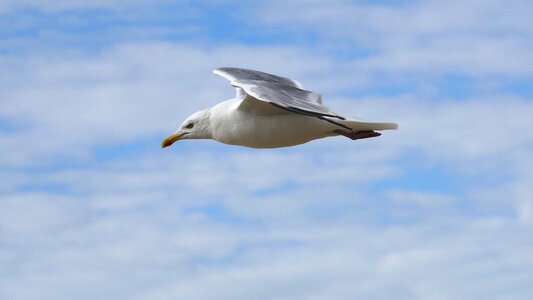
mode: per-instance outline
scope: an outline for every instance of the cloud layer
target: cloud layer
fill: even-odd
[[[0,32],[9,40],[1,55],[0,100],[0,299],[236,299],[345,299],[364,298],[387,299],[530,299],[533,291],[529,283],[533,268],[531,228],[533,224],[532,157],[532,116],[531,30],[527,20],[528,1],[407,2],[400,4],[334,1],[306,1],[303,14],[289,13],[305,5],[297,0],[281,5],[274,1],[241,7],[222,1],[212,4],[153,4],[149,14],[160,17],[160,23],[142,24],[145,2],[28,2],[0,2],[2,15],[12,18],[36,13],[24,27],[36,33],[28,35],[13,27]],[[167,151],[159,150],[160,138],[175,129],[188,114],[233,96],[233,88],[223,79],[210,75],[211,69],[225,65],[249,67],[296,78],[311,90],[321,92],[329,107],[367,120],[398,121],[401,130],[358,142],[333,137],[292,148],[263,151],[199,141],[178,143]],[[80,44],[81,32],[34,21],[51,14],[89,23],[87,45]],[[131,13],[131,20],[118,31],[115,23],[102,22],[96,9],[112,20]],[[164,14],[165,7],[196,13],[185,19]],[[126,27],[145,32],[110,40]],[[161,36],[162,31],[181,32],[176,35]],[[42,42],[52,34],[54,43]],[[256,36],[242,34],[245,28]],[[219,31],[224,22],[227,33]]]

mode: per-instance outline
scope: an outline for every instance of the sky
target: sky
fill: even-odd
[[[533,2],[528,0],[372,1],[313,0],[307,1],[200,1],[140,0],[82,1],[0,0],[0,255],[0,299],[517,299],[533,299],[533,92]],[[383,132],[382,137],[356,141],[340,137],[322,139],[294,147],[275,149],[253,149],[203,140],[181,141],[162,151],[160,141],[176,129],[189,114],[233,97],[235,92],[225,79],[211,75],[213,69],[224,66],[245,67],[297,79],[307,89],[321,94],[326,105],[344,114],[368,120],[398,122],[400,130]]]

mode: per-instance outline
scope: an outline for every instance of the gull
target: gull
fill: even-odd
[[[333,136],[342,136],[355,140],[381,136],[377,131],[395,129],[399,128],[396,123],[370,122],[344,116],[323,105],[321,95],[305,90],[299,82],[291,79],[254,70],[229,67],[215,69],[213,73],[230,81],[237,91],[236,97],[222,102],[210,108],[199,111],[188,117],[175,132],[165,138],[160,147],[165,148],[179,140],[190,139],[212,139],[225,144],[244,146],[254,148],[270,148],[287,147],[301,144],[317,139]]]

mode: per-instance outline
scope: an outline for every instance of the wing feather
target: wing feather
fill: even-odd
[[[255,80],[234,80],[231,84],[237,88],[241,88],[249,95],[253,97],[251,100],[249,96],[242,100],[245,101],[264,101],[280,108],[301,114],[315,116],[324,116],[342,119],[346,119],[342,116],[341,116],[329,108],[308,99],[313,99],[320,98],[320,95],[296,87],[284,85],[278,83]]]
[[[231,81],[231,83],[237,90],[237,98],[242,101],[241,106],[250,108],[257,101],[269,103],[279,108],[296,113],[301,114],[320,117],[331,117],[344,120],[345,118],[336,113],[329,108],[322,105],[322,100],[320,95],[303,89],[302,85],[297,81],[287,78],[254,70],[228,67],[215,69],[213,73]]]
[[[230,81],[241,80],[256,80],[261,81],[278,83],[278,84],[291,86],[303,89],[303,86],[298,82],[294,80],[280,76],[258,71],[248,69],[228,67],[224,67],[222,68],[218,68],[213,71],[213,73],[222,77]]]

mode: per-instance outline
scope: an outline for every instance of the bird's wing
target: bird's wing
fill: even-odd
[[[293,86],[285,85],[280,83],[260,80],[239,79],[231,82],[232,85],[243,90],[245,94],[241,101],[248,106],[258,102],[264,102],[269,103],[281,109],[300,114],[314,116],[322,118],[325,117],[331,117],[343,120],[346,118],[326,107],[312,99],[320,99],[319,95]]]
[[[230,81],[241,80],[254,80],[277,83],[283,85],[292,86],[298,88],[303,89],[303,86],[298,82],[294,80],[287,78],[254,70],[238,68],[228,67],[224,67],[222,68],[218,68],[213,71],[213,73],[222,77]]]
[[[212,72],[229,80],[237,90],[237,98],[242,101],[241,107],[249,108],[255,106],[262,106],[261,103],[269,103],[281,109],[301,114],[322,117],[331,117],[341,119],[346,119],[328,108],[322,105],[321,95],[303,89],[300,83],[291,79],[262,72],[246,69],[225,67],[216,69]]]
[[[231,82],[247,80],[255,81],[258,83],[262,82],[267,83],[272,83],[280,86],[301,89],[303,90],[303,86],[298,81],[283,77],[258,71],[247,69],[226,67],[222,68],[214,69],[213,73],[227,79]],[[319,94],[308,92],[305,98],[300,99],[302,100],[318,104],[322,104],[322,100]],[[237,90],[237,99],[244,99],[246,92],[240,87],[234,85]]]

